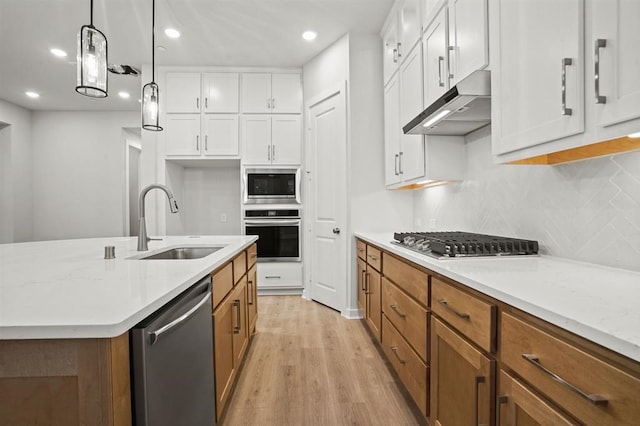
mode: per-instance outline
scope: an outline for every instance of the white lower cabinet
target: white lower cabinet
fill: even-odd
[[[258,165],[292,165],[301,164],[301,117],[297,114],[263,115],[242,115],[242,141],[243,151],[242,160],[243,164]]]

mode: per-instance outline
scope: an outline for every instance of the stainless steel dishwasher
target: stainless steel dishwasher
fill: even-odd
[[[215,403],[213,357],[213,339],[211,309],[211,277],[206,277],[134,327],[130,332],[134,422],[138,426],[158,426],[171,425],[208,426],[215,425]]]

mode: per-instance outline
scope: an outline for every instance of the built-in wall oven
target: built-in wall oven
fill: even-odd
[[[243,200],[245,205],[250,204],[300,204],[300,168],[288,168],[284,169],[280,168],[248,168],[244,170],[243,183]]]
[[[301,226],[300,209],[274,208],[272,209],[265,209],[245,210],[244,222],[246,235],[255,235],[259,237],[257,241],[257,250],[258,262],[296,262],[301,260]]]

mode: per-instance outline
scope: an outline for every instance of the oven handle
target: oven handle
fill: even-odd
[[[245,226],[270,226],[293,225],[300,225],[301,221],[299,220],[245,220]]]

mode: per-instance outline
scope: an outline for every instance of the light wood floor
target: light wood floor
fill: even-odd
[[[222,424],[226,426],[247,425],[419,425],[425,422],[416,416],[360,320],[347,320],[334,311],[318,303],[305,300],[298,296],[264,296],[259,298],[259,315],[257,330]]]

